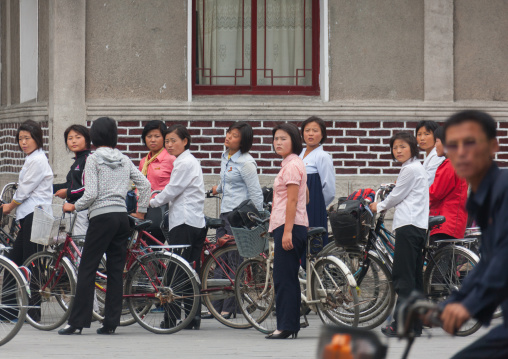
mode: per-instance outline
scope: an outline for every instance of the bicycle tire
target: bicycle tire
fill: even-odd
[[[464,248],[455,246],[446,246],[436,251],[434,255],[434,261],[429,261],[424,273],[424,292],[432,301],[440,302],[446,299],[452,290],[458,290],[464,277],[477,265],[477,260],[472,252]],[[467,336],[473,334],[481,327],[481,323],[474,319],[470,319],[457,331],[456,336]],[[448,278],[442,278],[446,272]]]
[[[253,327],[245,317],[239,313],[239,304],[236,299],[234,285],[230,279],[234,280],[236,271],[242,260],[238,252],[236,245],[228,245],[220,248],[212,253],[204,262],[201,279],[202,287],[203,301],[209,312],[221,323],[229,327],[236,329],[245,329]],[[226,300],[231,298],[234,300],[233,311],[229,319],[224,318],[215,306],[216,302]]]
[[[24,281],[18,269],[12,261],[0,255],[0,280],[1,278],[0,293],[1,304],[0,309],[0,346],[4,345],[12,339],[19,331],[25,321],[28,303],[28,297]]]
[[[157,334],[172,334],[188,326],[195,317],[200,305],[199,285],[196,274],[185,260],[179,256],[169,253],[154,252],[143,257],[129,270],[125,290],[128,295],[143,295],[138,297],[128,297],[127,302],[132,315],[141,326],[150,331]],[[162,328],[161,324],[170,313],[175,319],[167,321],[168,328]],[[183,313],[184,319],[181,319]]]
[[[56,254],[48,252],[39,252],[28,258],[24,264],[31,272],[30,287],[31,293],[30,306],[40,306],[40,312],[33,308],[28,310],[26,319],[34,328],[42,330],[52,330],[62,325],[69,317],[73,302],[76,289],[76,285],[75,272],[72,266],[66,260],[62,259],[56,269],[55,264],[58,258]],[[40,288],[47,287],[43,290]]]
[[[324,324],[333,323],[338,325],[354,327],[358,326],[359,318],[359,302],[356,288],[350,286],[346,273],[333,260],[326,258],[322,258],[317,261],[311,273],[311,292],[313,300],[320,299],[316,306],[318,314]]]
[[[261,257],[256,257],[244,261],[237,269],[235,284],[235,294],[241,310],[242,314],[254,328],[265,334],[271,334],[276,328],[276,318],[274,314],[275,304],[275,294],[273,282],[272,269],[269,270],[268,282],[266,277],[267,269],[267,260]]]

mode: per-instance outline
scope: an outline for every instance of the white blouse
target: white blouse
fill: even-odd
[[[429,190],[427,173],[420,162],[416,158],[412,158],[403,163],[401,170],[397,179],[396,184],[392,191],[384,201],[378,203],[377,208],[378,212],[395,207],[395,211],[393,219],[392,230],[408,225],[412,225],[419,228],[428,229],[429,213]]]
[[[429,187],[433,184],[435,178],[435,174],[437,170],[437,169],[445,159],[444,155],[441,157],[437,156],[437,152],[435,146],[425,159],[423,163],[423,166],[426,171],[428,175],[428,179]]]
[[[196,158],[191,154],[189,150],[186,150],[179,155],[173,163],[174,167],[171,176],[170,181],[163,190],[150,201],[150,207],[159,207],[165,204],[169,204],[169,230],[182,224],[186,224],[196,228],[201,228],[205,227],[204,209],[205,193],[202,170],[200,165]]]
[[[302,158],[304,163],[307,174],[313,174],[318,173],[321,181],[325,205],[327,207],[331,204],[335,197],[335,171],[332,158],[330,154],[324,151],[322,145],[313,150],[304,159],[306,148],[303,149],[299,157]]]
[[[26,157],[24,164],[19,175],[18,187],[13,197],[14,202],[21,203],[16,209],[16,219],[19,220],[24,218],[33,212],[36,205],[45,204],[51,204],[53,197],[53,173],[43,149],[37,149]]]

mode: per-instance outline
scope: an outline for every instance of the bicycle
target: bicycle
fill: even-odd
[[[194,317],[198,309],[199,285],[199,277],[186,261],[174,253],[148,251],[137,244],[139,236],[133,235],[128,244],[127,255],[128,261],[125,282],[124,297],[131,315],[144,328],[155,333],[173,333],[186,327]],[[54,252],[45,251],[35,254],[26,261],[33,274],[31,283],[32,293],[38,293],[40,306],[40,318],[26,317],[30,324],[40,329],[50,330],[62,325],[69,316],[75,291],[75,272],[68,256],[72,256],[72,238],[71,234],[75,216],[70,220],[53,212],[54,220],[58,228],[57,238],[61,238],[63,230],[66,236],[62,244],[54,244]],[[151,222],[134,219],[133,230],[139,232],[151,225]],[[161,328],[160,321],[166,313],[176,320],[169,320],[170,325],[166,328]],[[179,249],[183,246],[163,246],[167,249]],[[66,221],[72,222],[69,226],[64,222]],[[34,224],[37,219],[34,214]],[[50,233],[48,241],[52,238]],[[151,310],[155,308],[162,310]]]
[[[346,265],[338,259],[332,256],[321,256],[313,254],[311,250],[311,243],[319,243],[325,230],[323,227],[309,228],[307,242],[306,278],[299,278],[304,290],[301,294],[302,306],[301,312],[305,319],[302,327],[308,326],[306,315],[306,307],[314,307],[323,322],[349,326],[357,326],[359,318],[358,299],[355,280]],[[238,267],[235,285],[235,291],[242,313],[257,330],[265,334],[272,333],[276,328],[276,319],[274,315],[275,305],[275,294],[272,275],[274,254],[273,249],[273,238],[269,238],[268,255],[257,255],[253,253],[260,252],[255,249],[250,253],[240,254],[248,258]],[[233,227],[233,232],[237,240],[258,241],[263,247],[266,240],[267,223],[269,219],[262,220],[254,216],[250,216],[260,225],[253,231],[248,231],[237,237]]]
[[[330,243],[322,252],[327,255],[335,255],[342,259],[351,267],[358,284],[362,304],[359,326],[368,329],[375,328],[384,322],[392,311],[395,304],[395,293],[391,279],[391,270],[395,246],[395,236],[384,227],[384,214],[380,213],[375,226],[370,230],[367,242],[357,248],[345,247],[338,247],[335,242]],[[424,269],[424,292],[428,298],[437,301],[444,300],[452,291],[459,289],[463,279],[478,263],[479,259],[474,253],[462,246],[473,239],[457,239],[436,241],[433,245],[429,242],[431,230],[446,220],[443,216],[429,217],[429,227],[423,254],[426,265]],[[470,335],[480,328],[480,323],[469,320],[457,333],[458,336]],[[376,192],[376,201],[381,200],[393,189],[394,185],[390,184],[379,188]],[[368,270],[373,264],[372,270]]]
[[[12,339],[20,330],[25,320],[28,306],[30,292],[27,280],[31,273],[25,268],[20,268],[13,262],[5,256],[0,255],[0,346],[4,345]],[[6,250],[6,248],[0,248],[0,251]]]

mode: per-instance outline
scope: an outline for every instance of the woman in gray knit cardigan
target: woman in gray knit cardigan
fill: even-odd
[[[67,326],[59,331],[60,335],[80,334],[83,327],[89,328],[91,323],[94,293],[94,286],[95,274],[102,257],[105,253],[107,257],[108,280],[103,327],[97,329],[97,334],[112,334],[119,324],[122,306],[123,283],[122,274],[125,263],[127,243],[130,227],[125,202],[126,195],[131,181],[135,183],[139,191],[138,210],[140,217],[144,217],[148,206],[150,193],[150,183],[134,165],[130,159],[115,148],[117,143],[117,128],[116,123],[112,118],[102,117],[93,122],[90,132],[92,143],[98,149],[88,157],[84,173],[86,190],[83,196],[73,205],[68,203],[64,204],[64,212],[88,210],[90,220],[78,274],[76,294]]]

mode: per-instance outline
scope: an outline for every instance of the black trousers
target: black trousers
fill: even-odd
[[[307,236],[307,228],[300,225],[293,225],[292,236],[293,250],[286,251],[282,246],[282,239],[284,231],[284,224],[273,231],[274,243],[274,265],[273,274],[276,302],[277,329],[298,332],[300,328],[300,320],[301,290],[298,275],[300,264],[300,259],[306,246]]]
[[[151,226],[145,230],[157,239],[162,243],[166,242],[162,231],[160,227],[162,220],[164,211],[167,209],[167,206],[161,206],[163,207],[152,208],[148,208],[145,218],[147,220],[151,220],[152,222]],[[150,239],[145,236],[144,240],[145,239],[148,245],[157,245],[157,243]]]
[[[503,359],[508,358],[508,329],[504,325],[500,325],[495,327],[485,335],[481,337],[477,340],[453,356],[452,359],[477,359],[481,358],[498,359]]]
[[[78,273],[76,294],[68,323],[76,327],[90,327],[92,315],[95,286],[95,275],[104,253],[106,253],[107,285],[104,326],[110,328],[115,328],[119,325],[122,308],[123,292],[123,270],[125,265],[127,244],[130,228],[127,213],[115,212],[96,216],[90,219]]]
[[[22,219],[20,221],[20,230],[13,245],[13,249],[9,252],[8,257],[10,259],[19,266],[23,265],[26,260],[32,255],[40,250],[44,247],[30,241],[33,219],[33,212]]]
[[[186,224],[182,224],[170,230],[169,235],[169,245],[190,245],[190,247],[186,248],[178,253],[193,266],[198,274],[200,273],[200,258],[203,245],[206,235],[206,227],[201,228],[197,228]],[[165,314],[165,320],[174,321],[181,318],[180,308],[176,305],[172,305]],[[190,310],[192,299],[186,300],[184,298],[184,306]],[[200,317],[200,310],[195,316]]]
[[[411,225],[407,225],[396,229],[396,236],[394,259],[392,273],[392,277],[395,290],[398,295],[398,298],[394,316],[396,321],[397,313],[400,302],[408,297],[414,289],[423,291],[423,252],[426,236],[426,230]],[[421,324],[419,324],[414,328],[421,333]]]

